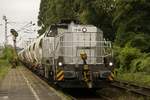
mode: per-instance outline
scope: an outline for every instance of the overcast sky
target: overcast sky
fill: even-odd
[[[10,33],[9,30],[11,28],[19,29],[20,28],[31,21],[36,22],[37,22],[37,18],[39,10],[40,0],[0,0],[0,24],[3,24],[1,25],[0,26],[0,41],[1,39],[0,43],[3,43],[4,41],[4,24],[3,15],[6,15],[8,20],[8,22],[15,22],[17,23],[12,23],[8,24],[8,33]],[[10,40],[9,42],[11,42]]]

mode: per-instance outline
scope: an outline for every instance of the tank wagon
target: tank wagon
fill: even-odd
[[[26,48],[19,52],[19,57],[20,61],[24,64],[30,69],[34,71],[40,75],[46,78],[51,82],[60,86],[64,88],[100,88],[104,86],[108,83],[113,80],[113,74],[112,76],[113,67],[111,42],[104,39],[102,30],[92,25],[85,25],[77,24],[73,22],[69,22],[71,23],[61,23],[52,25],[47,29],[45,33],[34,41]]]

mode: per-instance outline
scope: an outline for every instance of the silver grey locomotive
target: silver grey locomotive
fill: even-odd
[[[112,52],[111,42],[104,39],[102,30],[92,25],[86,25],[76,24],[72,22],[68,24],[66,23],[61,23],[52,25],[47,29],[45,33],[34,41],[26,48],[25,48],[18,54],[21,61],[23,63],[32,70],[39,74],[40,75],[46,78],[51,82],[57,84],[62,87],[65,88],[99,88],[104,86],[109,82],[113,80],[113,76],[112,73],[113,69]]]

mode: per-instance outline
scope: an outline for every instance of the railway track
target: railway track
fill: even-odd
[[[122,89],[135,94],[143,96],[150,99],[150,87],[139,86],[128,82],[122,81],[116,81],[118,80],[114,81],[113,84],[112,82],[110,86],[117,88]]]
[[[93,91],[86,89],[88,90],[84,89],[64,89],[60,88],[55,85],[51,83],[46,79],[38,75],[37,76],[39,77],[43,80],[47,82],[50,86],[61,92],[67,96],[71,98],[71,100],[113,100],[113,99],[104,95],[102,95],[96,92],[97,91]],[[144,100],[150,100],[150,88],[148,87],[137,86],[137,85],[126,82],[120,81],[115,81],[111,83],[110,86],[110,87],[122,89],[129,92],[140,95],[146,97],[146,99]]]
[[[40,78],[40,79],[44,81],[53,88],[60,93],[65,95],[71,99],[68,100],[72,99],[70,100],[114,100],[109,97],[102,95],[100,95],[100,94],[95,91],[97,90],[83,89],[78,88],[80,89],[63,89],[56,85],[50,82],[45,78],[39,75],[35,72],[28,69],[28,68],[24,68],[27,70],[35,74],[35,76]]]
[[[81,88],[77,89],[63,89],[55,85],[50,83],[46,80],[44,78],[44,82],[45,81],[52,87],[58,91],[59,91],[68,97],[72,99],[70,100],[114,100],[112,99],[111,98],[104,95],[102,95],[93,90],[87,89],[79,89]]]

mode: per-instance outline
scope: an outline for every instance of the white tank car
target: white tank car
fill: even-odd
[[[29,45],[28,47],[28,51],[27,49],[30,59],[30,61],[32,64],[34,60],[32,55],[31,48],[32,50],[31,45]]]
[[[32,63],[33,61],[30,50],[30,49],[29,45],[26,50],[27,55],[28,59],[28,61]]]
[[[36,57],[35,48],[35,43],[37,42],[33,41],[30,46],[31,48],[30,52],[33,60],[33,63],[38,63],[38,61]]]
[[[19,52],[18,55],[19,59],[24,59],[23,55],[23,51],[25,50],[23,50]]]
[[[29,62],[32,63],[33,61],[33,60],[30,50],[31,49],[30,46],[27,46],[23,51],[22,53],[25,53],[21,55],[24,56],[24,59]]]
[[[25,55],[26,62],[27,60],[29,63],[33,63],[37,65],[40,64],[41,64],[42,56],[42,38],[45,36],[43,35],[41,36],[34,41],[33,40],[33,44],[32,42],[28,47],[24,49]]]
[[[35,48],[34,52],[36,56],[37,62],[39,64],[41,64],[42,58],[42,42],[44,35],[40,36],[36,41],[35,44]]]
[[[24,57],[27,62],[31,61],[29,59],[29,58],[27,50],[27,48],[25,48],[24,51]]]

